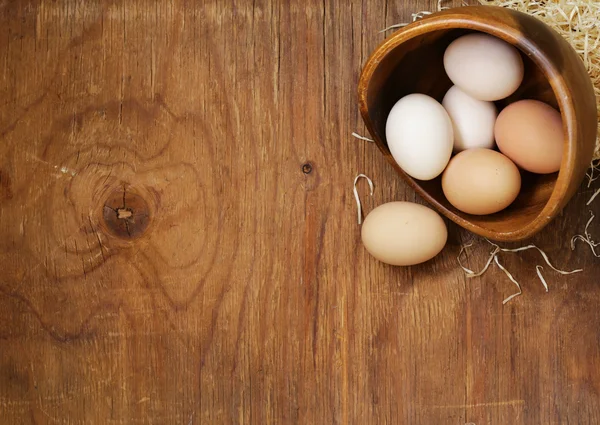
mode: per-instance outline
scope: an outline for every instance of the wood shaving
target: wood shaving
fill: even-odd
[[[596,252],[596,248],[600,245],[600,242],[596,242],[593,240],[589,231],[589,228],[595,217],[592,211],[590,209],[590,217],[586,224],[583,235],[579,234],[572,237],[571,242],[571,250],[574,250],[577,241],[581,241],[585,243],[589,246],[591,250],[593,255],[598,258],[600,257],[600,252]],[[594,172],[600,172],[600,161],[593,161],[592,166],[588,172],[588,180],[589,178],[588,188],[592,182],[598,178],[598,176],[594,176]],[[597,189],[586,203],[587,206],[591,205],[594,201],[600,194],[600,189]]]
[[[362,224],[362,207],[359,195],[357,189],[357,183],[360,178],[366,179],[369,185],[370,189],[370,196],[373,196],[374,190],[374,186],[372,180],[367,176],[363,174],[360,174],[355,177],[354,182],[354,186],[353,190],[357,206],[358,222],[359,225]]]
[[[461,257],[468,247],[472,246],[472,244],[462,246],[457,258],[459,265],[463,270],[468,278],[472,278],[482,276],[489,268],[493,261],[519,289],[519,292],[512,295],[503,301],[503,304],[505,304],[517,296],[522,294],[521,286],[507,269],[499,263],[498,255],[502,252],[509,252],[516,253],[532,249],[537,250],[542,256],[547,265],[559,274],[566,275],[581,272],[583,269],[578,269],[570,271],[564,271],[557,268],[551,263],[546,253],[541,249],[535,245],[529,245],[514,249],[502,248],[498,245],[486,239],[486,240],[493,248],[485,265],[478,273],[464,266],[461,261]],[[541,275],[542,266],[536,264],[536,271],[539,278],[547,293],[549,289],[545,278]]]
[[[537,246],[532,244],[533,245],[528,245],[520,248],[512,249],[500,248],[500,251],[507,252],[511,252],[515,253],[531,249],[535,249],[540,252],[547,265],[551,268],[556,272],[563,275],[567,275],[583,271],[582,269],[578,269],[571,271],[563,271],[553,266],[550,261],[546,253]],[[487,242],[491,243],[490,241]]]
[[[600,160],[593,160],[590,166],[590,167],[586,173],[586,177],[588,178],[588,182],[587,187],[589,188],[593,182],[599,178],[600,176]]]
[[[571,44],[581,58],[592,80],[594,86],[600,119],[600,24],[600,2],[593,0],[539,0],[535,1],[523,0],[478,0],[482,5],[500,6],[527,13],[541,20],[554,29]],[[600,159],[600,129],[599,127],[594,156],[595,160]]]
[[[354,132],[351,132],[352,136],[360,140],[366,141],[372,143],[374,143],[374,140],[364,136],[362,136]]]
[[[478,277],[484,274],[492,263],[495,256],[500,250],[499,246],[495,245],[495,249],[491,252],[487,262],[483,268],[479,272],[475,272],[465,267],[462,263],[460,259],[462,253],[466,251],[466,248],[471,247],[472,243],[462,247],[457,258],[460,267],[466,272],[467,278],[471,278]]]
[[[411,14],[411,22],[414,22],[424,17],[432,14],[432,11],[422,11]],[[383,33],[393,30],[397,29],[402,28],[408,25],[410,23],[401,23],[397,24],[391,25],[378,32]],[[442,4],[447,0],[438,0],[437,5],[437,11],[445,10],[450,8]],[[465,5],[467,4],[462,4]]]
[[[548,291],[549,293],[549,288],[547,283],[541,272],[543,269],[543,267],[538,265],[536,267],[536,272],[540,280],[544,286],[547,293]]]
[[[518,288],[518,292],[508,297],[503,301],[503,305],[504,305],[514,298],[521,295],[522,293],[522,289],[519,283],[506,268],[500,264],[499,260],[497,255],[494,255],[494,260],[496,264],[508,277],[517,287]]]
[[[600,189],[597,189],[591,197],[586,204],[588,207],[591,204],[600,193]]]
[[[592,252],[595,257],[600,257],[600,252],[596,252],[596,248],[600,245],[600,242],[596,242],[592,239],[591,235],[588,230],[595,217],[592,211],[590,211],[591,216],[586,224],[583,235],[575,235],[571,240],[571,250],[575,250],[575,244],[578,240],[583,242],[587,244],[590,248]]]
[[[401,23],[399,24],[394,24],[387,27],[379,31],[379,33],[384,33],[393,30],[397,29],[402,28],[408,25],[410,23]]]

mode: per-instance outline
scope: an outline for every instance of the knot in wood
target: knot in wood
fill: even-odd
[[[306,163],[302,166],[302,170],[304,174],[310,174],[312,171],[312,165],[310,163]]]
[[[142,196],[126,187],[111,192],[111,194],[104,203],[103,212],[103,218],[106,229],[113,235],[123,239],[133,239],[142,235],[147,228],[150,221],[150,213],[148,204]]]

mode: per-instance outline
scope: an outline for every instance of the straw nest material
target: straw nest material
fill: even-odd
[[[593,0],[536,0],[532,1],[522,0],[479,0],[481,4],[505,7],[527,13],[540,19],[560,33],[574,48],[583,60],[594,85],[598,107],[600,112],[600,48],[600,2]],[[594,156],[596,160],[600,160],[600,129],[599,129]]]

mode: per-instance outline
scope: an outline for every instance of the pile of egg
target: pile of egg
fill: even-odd
[[[429,96],[417,93],[404,96],[392,108],[386,121],[386,139],[391,154],[403,171],[417,180],[430,180],[442,175],[441,181],[443,192],[449,203],[462,212],[475,215],[493,214],[507,208],[517,197],[521,188],[521,175],[519,169],[540,174],[558,172],[561,163],[563,146],[563,127],[560,113],[551,106],[536,100],[522,99],[508,105],[499,113],[494,102],[509,97],[520,87],[524,76],[524,65],[520,54],[515,47],[495,37],[481,33],[472,33],[454,40],[445,51],[443,61],[446,73],[454,85],[446,93],[441,103]],[[425,213],[415,205],[407,206],[402,203],[390,203],[377,208],[365,220],[362,231],[362,239],[368,251],[381,261],[398,265],[418,264],[435,256],[445,245],[447,234],[443,220],[432,211]],[[409,225],[396,229],[399,218],[406,222],[405,217],[411,217]]]
[[[563,132],[561,114],[549,105],[535,100],[520,100],[509,105],[499,113],[494,102],[512,95],[523,81],[524,67],[522,59],[515,47],[495,37],[478,32],[455,39],[444,52],[444,68],[453,85],[445,95],[441,104],[425,94],[410,94],[399,100],[392,109],[386,122],[386,137],[389,148],[395,160],[406,173],[417,180],[430,180],[442,174],[442,188],[447,199],[456,209],[469,214],[480,215],[493,214],[509,206],[519,194],[521,182],[519,168],[534,173],[546,174],[559,171],[563,146]]]

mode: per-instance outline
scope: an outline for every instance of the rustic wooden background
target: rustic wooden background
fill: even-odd
[[[523,284],[524,294],[503,307],[502,300],[516,289],[496,267],[482,278],[467,280],[455,261],[462,243],[474,242],[466,261],[472,269],[482,266],[491,248],[487,243],[450,224],[450,243],[436,260],[411,268],[393,268],[376,262],[361,246],[351,182],[359,171],[370,175],[377,187],[371,200],[363,181],[360,186],[367,211],[385,201],[419,199],[395,174],[374,146],[350,137],[352,131],[364,133],[355,93],[361,65],[384,36],[378,31],[388,25],[409,20],[411,12],[436,8],[437,1],[338,0],[76,1],[3,1],[0,9],[0,424],[478,424],[600,424],[600,263],[583,244],[572,253],[567,244],[572,234],[581,232],[590,214],[585,204],[596,187],[583,188],[560,217],[533,241],[545,250],[560,268],[584,268],[582,273],[565,277],[544,269],[550,288],[548,295],[534,275],[539,253],[503,254],[501,260]],[[598,222],[590,229],[600,236]],[[600,200],[592,208],[600,215]]]

